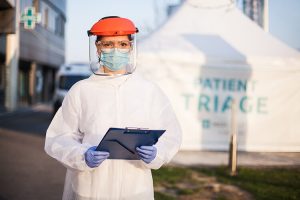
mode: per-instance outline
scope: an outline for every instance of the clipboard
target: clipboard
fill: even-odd
[[[105,151],[110,153],[109,159],[117,159],[134,160],[138,160],[140,159],[136,151],[136,147],[143,146],[150,146],[155,145],[161,135],[166,131],[164,130],[155,130],[136,128],[109,128],[102,140],[100,142],[96,149],[98,151]]]

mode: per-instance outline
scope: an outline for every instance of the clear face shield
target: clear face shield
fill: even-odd
[[[89,56],[90,66],[93,73],[97,75],[108,76],[112,76],[125,75],[130,74],[134,72],[136,67],[136,34],[130,34],[132,35],[118,36],[105,36],[89,35]]]

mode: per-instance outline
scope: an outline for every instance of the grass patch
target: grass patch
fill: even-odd
[[[160,192],[155,192],[154,195],[155,200],[176,200],[176,198],[162,193]]]
[[[262,168],[240,167],[238,170],[238,175],[234,177],[230,176],[228,168],[224,167],[212,167],[208,168],[206,167],[193,168],[171,167],[162,167],[161,169],[152,171],[155,190],[155,200],[172,200],[187,197],[209,195],[217,200],[221,200],[232,199],[228,195],[222,192],[218,193],[210,192],[204,185],[217,179],[217,181],[225,184],[234,185],[249,192],[257,200],[273,200],[281,199],[296,200],[300,199],[300,168]],[[188,198],[191,199],[198,199],[196,198]]]
[[[255,199],[259,200],[263,200],[286,199],[293,200],[300,199],[300,168],[254,168],[240,167],[238,171],[238,175],[234,177],[230,176],[227,167],[216,167],[214,168],[193,168],[197,171],[205,174],[211,176],[217,177],[218,181],[228,184],[232,184],[237,186],[248,191],[253,195]]]
[[[158,170],[153,170],[152,173],[153,175],[154,185],[156,184],[167,183],[171,185],[175,185],[174,184],[184,180],[188,177],[189,177],[191,172],[190,169],[186,168],[172,167],[163,167]]]
[[[155,199],[163,200],[166,199],[176,199],[177,196],[192,195],[200,190],[199,189],[199,183],[195,180],[193,179],[192,174],[192,173],[196,173],[194,171],[188,168],[172,167],[163,167],[158,170],[153,170],[152,173],[154,182],[154,186],[156,190],[155,197]]]

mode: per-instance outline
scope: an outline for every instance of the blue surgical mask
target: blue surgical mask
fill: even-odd
[[[112,50],[112,51],[107,53],[103,52],[101,54],[101,61],[103,62],[104,66],[111,70],[112,71],[116,71],[122,69],[128,65],[129,61],[129,54],[128,52],[124,53],[120,52],[116,49]]]

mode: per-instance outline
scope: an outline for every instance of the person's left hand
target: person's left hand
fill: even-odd
[[[142,160],[146,163],[148,164],[156,157],[157,151],[156,147],[154,146],[140,146],[142,147],[137,147],[136,149],[139,156],[141,160]]]

